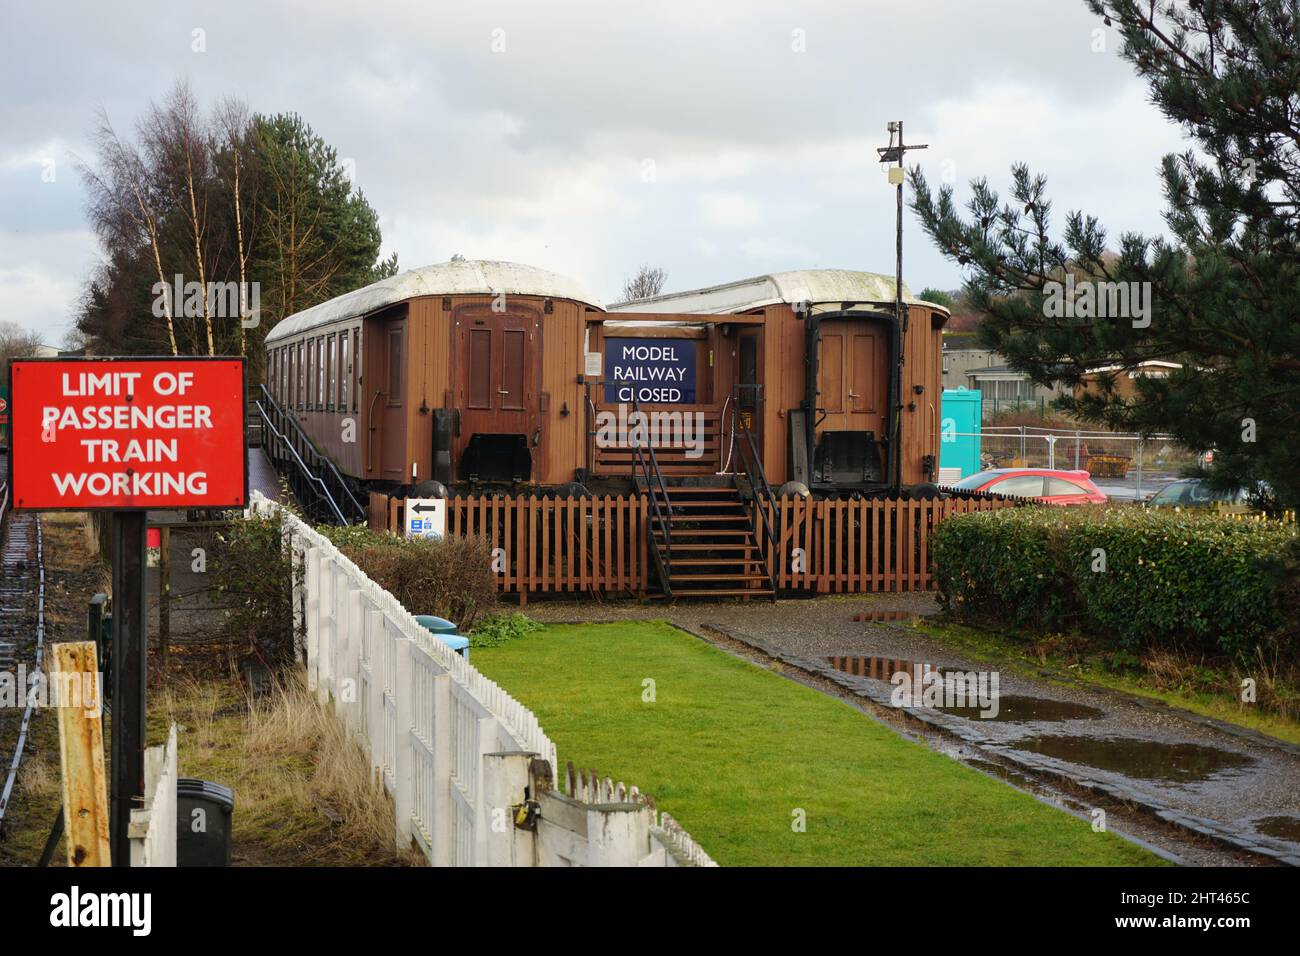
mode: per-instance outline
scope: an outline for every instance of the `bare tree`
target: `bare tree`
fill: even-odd
[[[666,279],[666,272],[661,268],[642,265],[634,276],[629,277],[625,280],[622,292],[622,300],[627,301],[645,298],[657,295],[661,292]]]
[[[0,382],[7,381],[9,363],[12,359],[34,356],[43,344],[40,335],[9,321],[0,321]]]
[[[238,335],[240,354],[246,353],[246,339],[244,321],[249,315],[247,267],[251,253],[253,229],[251,221],[246,234],[245,227],[244,198],[247,179],[244,160],[246,145],[251,129],[251,120],[246,104],[233,97],[222,101],[215,113],[215,120],[218,142],[213,151],[225,161],[217,163],[218,174],[223,178],[230,194],[236,229],[240,316]]]
[[[159,283],[169,286],[162,264],[160,229],[161,216],[143,158],[134,146],[124,143],[114,129],[106,112],[100,110],[94,136],[100,163],[99,170],[82,162],[79,169],[90,193],[88,214],[93,226],[105,244],[148,245]],[[173,355],[179,355],[170,295],[162,295],[168,342]]]
[[[186,242],[190,247],[199,287],[203,292],[201,302],[208,355],[216,355],[210,299],[207,294],[209,253],[205,249],[208,215],[208,189],[212,176],[212,157],[197,102],[187,82],[179,81],[162,105],[153,104],[140,125],[140,133],[150,157],[153,170],[162,177],[162,188],[169,192],[173,207],[180,210],[187,229]]]

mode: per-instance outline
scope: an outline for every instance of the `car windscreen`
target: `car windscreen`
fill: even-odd
[[[991,471],[983,471],[971,475],[961,480],[950,486],[958,489],[969,490],[974,490],[996,477],[998,473]]]

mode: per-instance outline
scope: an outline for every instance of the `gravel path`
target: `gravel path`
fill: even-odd
[[[1137,805],[1210,844],[1245,850],[1250,854],[1300,866],[1300,748],[1154,702],[1099,688],[998,671],[1000,719],[981,719],[976,712],[912,708],[906,712],[924,724],[932,746],[979,766],[988,760],[1015,768],[998,774],[1019,786],[1018,773],[1058,779],[1081,792],[1112,798],[1122,806]],[[828,658],[885,658],[876,671],[884,677],[908,666],[897,662],[926,662],[948,672],[987,669],[934,638],[904,625],[908,618],[937,612],[932,594],[905,593],[821,598],[749,604],[731,603],[540,602],[529,605],[528,614],[550,622],[664,619],[705,637],[722,634],[805,672],[809,684],[837,693],[849,692],[887,712],[893,687],[887,681],[843,672],[871,673],[871,662],[828,662]],[[854,621],[856,615],[903,619]],[[1187,862],[1224,862],[1192,855]]]

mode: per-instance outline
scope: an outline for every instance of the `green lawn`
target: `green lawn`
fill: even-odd
[[[1163,861],[1113,835],[1093,832],[1090,825],[898,735],[845,704],[743,661],[658,621],[546,627],[503,646],[473,649],[473,663],[535,711],[558,748],[560,758],[638,786],[681,822],[721,865],[1154,865]],[[806,832],[792,830],[796,809],[806,813]],[[642,702],[646,678],[654,681],[654,703]]]

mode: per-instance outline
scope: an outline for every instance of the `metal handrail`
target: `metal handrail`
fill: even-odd
[[[664,554],[660,554],[658,547],[652,549],[659,569],[662,583],[667,597],[672,595],[670,579],[672,556],[672,536],[671,532],[672,504],[666,480],[660,468],[652,441],[647,437],[643,449],[640,444],[629,441],[633,456],[633,472],[635,477],[638,465],[645,474],[645,480],[649,491],[654,520],[662,532],[665,540]],[[648,417],[642,412],[639,402],[634,396],[632,402],[633,413],[648,427]],[[663,494],[664,509],[661,509],[656,492]]]
[[[352,493],[348,483],[332,460],[319,452],[299,423],[281,407],[263,384],[259,386],[263,399],[281,421],[282,428],[278,428],[261,400],[254,401],[266,425],[273,433],[293,454],[300,468],[309,479],[320,485],[332,508],[343,524],[349,523],[339,506],[341,499],[351,506],[352,516],[363,520],[367,511]],[[312,468],[323,469],[333,478],[334,491]],[[307,460],[299,453],[299,448],[306,452]]]
[[[770,545],[770,554],[774,555],[779,543],[779,529],[774,526],[780,515],[776,500],[765,473],[753,433],[742,415],[738,413],[740,389],[752,389],[755,393],[755,410],[760,405],[762,388],[761,384],[746,384],[736,383],[733,388],[732,416],[733,420],[733,438],[738,430],[743,440],[740,444],[740,457],[743,461],[745,472],[755,496],[755,509],[759,515],[758,521],[751,519],[752,529],[757,537],[759,520]],[[766,563],[768,576],[775,592],[775,580],[772,570],[772,561],[770,557]]]
[[[288,451],[292,456],[302,476],[309,481],[320,486],[320,497],[324,499],[331,509],[341,525],[349,524],[322,479],[311,471],[286,436],[275,427],[260,401],[254,401],[265,425],[275,437]]]

